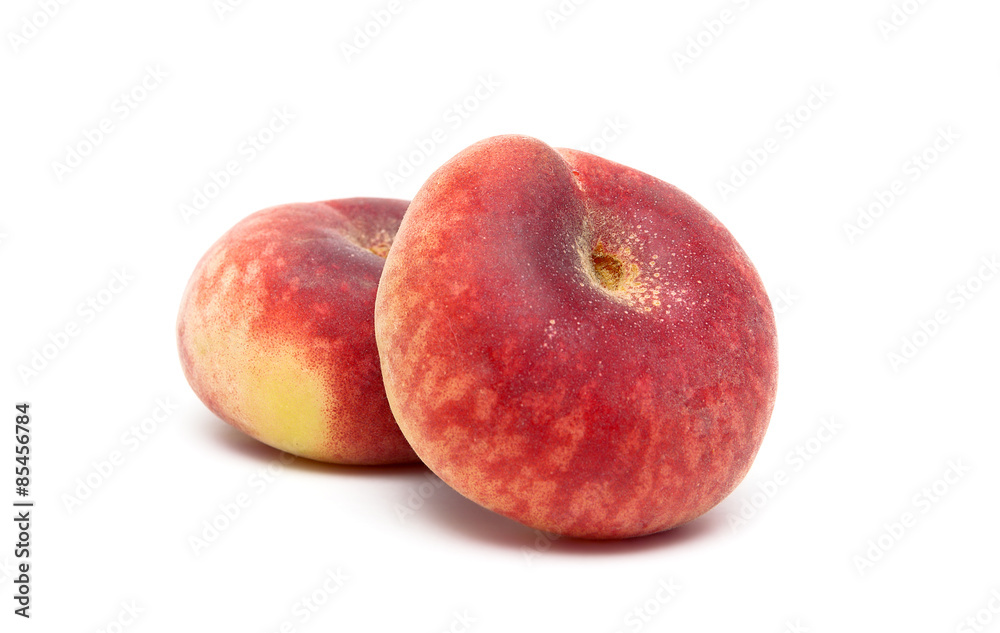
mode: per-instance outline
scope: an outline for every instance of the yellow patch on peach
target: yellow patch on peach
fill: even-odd
[[[252,283],[259,270],[253,261],[246,272],[231,264],[224,269],[214,292],[200,292],[197,299],[204,301],[201,311],[190,312],[189,330],[194,366],[202,368],[204,383],[216,385],[219,390],[214,395],[218,407],[240,421],[244,431],[278,449],[305,456],[308,448],[325,444],[325,427],[322,403],[326,400],[322,379],[304,367],[285,346],[274,340],[264,345],[252,339],[249,323],[262,309],[258,284]],[[209,263],[209,269],[215,269],[227,254],[223,247]],[[233,311],[233,301],[242,304],[238,312]]]
[[[322,377],[305,367],[288,351],[280,349],[274,351],[258,350],[255,364],[245,371],[246,376],[236,379],[246,386],[241,391],[243,396],[240,405],[246,419],[256,422],[256,431],[263,441],[280,450],[314,459],[323,458],[325,453],[315,450],[328,444],[328,429],[324,405],[328,398]]]
[[[252,340],[247,322],[238,324],[219,319],[218,324],[210,320],[193,323],[190,331],[194,364],[210,372],[202,375],[205,384],[214,384],[221,388],[214,395],[217,406],[241,422],[240,427],[255,438],[277,449],[313,459],[323,459],[329,442],[328,433],[327,406],[330,399],[324,377],[308,367],[296,356],[292,342]],[[213,314],[210,306],[206,314]]]

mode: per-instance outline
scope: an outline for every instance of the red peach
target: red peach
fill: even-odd
[[[395,424],[383,388],[373,328],[374,299],[384,259],[408,204],[405,200],[358,198],[323,202],[290,204],[262,210],[240,221],[209,249],[197,266],[184,293],[177,321],[178,344],[183,370],[192,388],[210,410],[234,427],[277,449],[316,460],[346,464],[383,464],[413,461],[417,458]]]
[[[599,539],[632,537],[668,529],[699,517],[726,497],[745,476],[763,439],[774,401],[777,376],[776,330],[770,302],[751,261],[723,225],[693,199],[671,185],[633,169],[580,151],[554,149],[531,137],[503,136],[484,140],[459,153],[432,175],[414,198],[387,259],[376,300],[376,334],[387,394],[396,420],[420,458],[447,483],[474,502],[534,528],[563,535]]]

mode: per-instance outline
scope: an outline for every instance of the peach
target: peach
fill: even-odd
[[[530,137],[501,135],[468,147],[437,170],[415,196],[388,255],[376,299],[375,330],[388,399],[398,424],[420,458],[456,491],[485,507],[537,529],[568,536],[597,539],[633,537],[672,528],[700,516],[725,498],[745,476],[763,439],[774,403],[777,375],[776,331],[772,308],[755,268],[728,230],[690,196],[651,176],[587,153],[551,147]]]
[[[196,267],[183,296],[177,322],[178,345],[183,370],[193,390],[213,413],[239,430],[275,448],[310,459],[343,464],[386,464],[417,460],[394,421],[383,388],[373,328],[374,299],[384,259],[408,204],[405,200],[358,198],[310,203],[291,204],[264,209],[240,221],[210,248]]]

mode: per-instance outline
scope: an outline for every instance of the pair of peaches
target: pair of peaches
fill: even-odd
[[[420,460],[462,495],[498,513],[549,533],[595,539],[635,537],[668,529],[698,517],[727,496],[745,476],[762,441],[774,402],[777,374],[776,330],[770,303],[754,266],[726,228],[697,202],[673,186],[638,171],[581,151],[553,148],[531,137],[500,135],[462,150],[433,174],[412,201],[360,198],[285,205],[259,211],[235,225],[201,258],[184,293],[177,324],[180,358],[188,381],[202,401],[220,418],[266,444],[301,457],[342,464],[390,464]]]

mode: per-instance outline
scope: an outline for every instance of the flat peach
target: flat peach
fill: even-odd
[[[583,152],[556,149],[526,136],[502,136],[481,141],[458,154],[431,176],[413,200],[386,261],[375,308],[376,333],[388,398],[402,431],[422,460],[451,487],[485,507],[537,529],[584,538],[624,538],[666,530],[700,516],[728,495],[745,476],[762,441],[774,402],[778,372],[774,313],[757,272],[734,238],[716,218],[679,189],[641,172]]]
[[[413,461],[417,458],[394,422],[384,391],[373,329],[374,299],[384,259],[409,202],[401,200],[359,198],[311,203],[291,204],[265,209],[242,220],[213,245],[198,264],[184,293],[177,321],[178,348],[185,375],[195,392],[216,415],[245,433],[277,449],[310,459],[343,464],[384,464]]]

